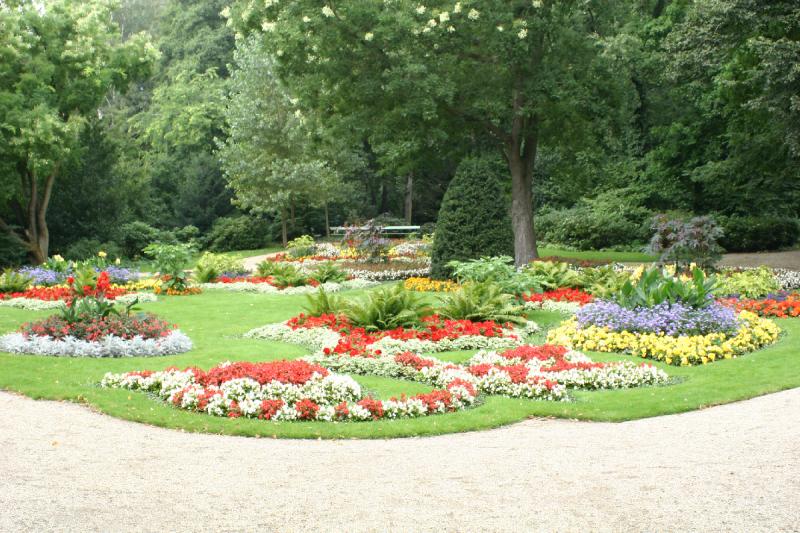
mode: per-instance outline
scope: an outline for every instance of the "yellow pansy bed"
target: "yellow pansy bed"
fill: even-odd
[[[139,292],[147,290],[153,290],[161,286],[161,281],[157,278],[144,278],[134,281],[130,281],[124,284],[111,284],[111,287],[115,289],[124,289],[130,292]],[[33,289],[39,289],[51,287],[62,288],[69,288],[68,284],[62,283],[60,284],[47,286],[43,285],[34,285]]]
[[[425,277],[412,277],[404,280],[404,285],[405,289],[414,291],[447,292],[451,292],[457,290],[460,286],[456,283],[449,280],[436,280]]]
[[[741,324],[736,334],[732,336],[720,333],[690,336],[673,336],[651,333],[614,332],[605,327],[590,326],[585,328],[580,328],[575,318],[565,321],[558,327],[548,332],[547,343],[567,346],[576,349],[603,352],[625,352],[639,357],[653,359],[677,366],[684,366],[706,364],[719,359],[730,359],[759,349],[775,342],[779,338],[780,328],[773,322],[748,311],[744,311],[739,314]]]

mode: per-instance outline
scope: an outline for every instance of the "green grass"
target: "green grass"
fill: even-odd
[[[538,415],[600,421],[620,421],[681,412],[744,399],[763,394],[800,386],[800,319],[778,320],[785,333],[779,342],[771,347],[738,359],[718,362],[702,367],[680,368],[657,364],[676,379],[667,386],[612,391],[578,392],[573,402],[549,402],[489,396],[477,407],[461,412],[407,420],[335,423],[315,422],[268,422],[256,420],[219,418],[180,410],[159,402],[144,394],[122,390],[101,389],[96,385],[104,373],[193,365],[208,368],[226,360],[247,360],[258,361],[300,357],[308,352],[303,348],[286,344],[241,338],[241,334],[254,327],[286,319],[300,311],[303,301],[301,296],[274,296],[210,291],[200,295],[185,297],[162,297],[161,301],[141,306],[179,325],[195,342],[192,352],[170,357],[111,359],[64,358],[0,354],[0,389],[17,391],[33,398],[82,402],[112,416],[168,428],[245,436],[312,438],[373,438],[439,434],[491,428]],[[383,398],[428,391],[431,387],[413,382],[370,376],[354,376],[365,389]],[[0,332],[11,331],[24,321],[47,314],[0,307]],[[546,326],[556,324],[560,317],[557,313],[537,312],[531,317]],[[448,352],[436,356],[450,361],[464,361],[471,352]],[[625,355],[591,354],[595,359],[605,361],[631,359]],[[345,293],[349,298],[358,293]]]
[[[619,262],[652,262],[658,259],[654,256],[639,252],[609,251],[578,251],[565,249],[556,247],[547,246],[538,248],[540,257],[557,256],[585,260],[589,260]]]

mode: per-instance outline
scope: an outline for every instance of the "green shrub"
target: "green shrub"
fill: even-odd
[[[623,286],[630,280],[630,276],[627,272],[615,270],[612,265],[607,265],[589,268],[584,268],[581,272],[578,281],[579,285],[585,291],[599,298],[609,299],[615,294],[619,292]]]
[[[313,255],[315,248],[315,242],[312,236],[308,235],[303,235],[288,242],[287,249],[289,256],[295,258]]]
[[[523,273],[537,280],[538,284],[547,290],[552,290],[567,287],[572,288],[579,287],[581,283],[580,275],[576,270],[572,269],[568,263],[545,261],[534,261],[528,265],[523,269]]]
[[[630,189],[616,189],[599,194],[595,199],[582,199],[572,208],[557,210],[544,210],[536,216],[536,226],[537,236],[540,240],[583,250],[636,246],[645,244],[650,236],[648,224],[653,212],[642,206],[643,200],[640,194]]]
[[[3,270],[5,271],[0,275],[0,293],[15,292],[22,292],[28,288],[32,280],[29,276],[16,272],[11,268]]]
[[[107,256],[110,258],[124,257],[124,252],[115,242],[101,242],[96,239],[86,238],[82,238],[68,246],[62,255],[67,259],[78,261],[97,257],[98,252],[102,251],[106,252]]]
[[[451,273],[447,264],[454,260],[464,261],[485,256],[513,255],[513,235],[509,213],[509,202],[500,184],[500,177],[508,173],[500,162],[486,158],[471,157],[462,161],[443,198],[436,226],[432,251],[432,277],[440,279],[447,278]]]
[[[322,315],[329,314],[339,315],[345,311],[347,305],[343,298],[334,294],[327,293],[323,288],[319,288],[316,293],[306,295],[307,304],[302,308],[308,315],[317,317]]]
[[[720,296],[738,295],[748,298],[760,298],[765,296],[770,293],[776,292],[780,290],[781,286],[773,271],[767,267],[763,266],[757,269],[747,270],[740,272],[726,272],[722,275],[718,277],[718,284],[714,290],[714,294]]]
[[[153,259],[155,269],[163,276],[168,276],[166,283],[169,288],[179,291],[185,290],[187,283],[187,276],[185,270],[188,266],[194,251],[192,245],[184,243],[178,244],[152,243],[144,248],[144,253]]]
[[[442,306],[436,310],[442,317],[457,320],[485,321],[489,320],[501,323],[510,322],[520,324],[525,323],[524,306],[517,304],[518,300],[513,296],[502,292],[501,288],[491,283],[468,283],[456,291],[441,298]]]
[[[299,273],[298,269],[290,263],[276,261],[264,260],[257,265],[256,272],[259,277],[280,276],[291,276]]]
[[[718,217],[725,234],[720,240],[721,245],[727,252],[746,252],[775,250],[795,245],[800,237],[800,226],[797,219],[793,218],[765,215],[741,217],[737,216],[723,217]]]
[[[264,247],[274,241],[275,234],[271,224],[263,219],[242,215],[233,217],[225,217],[217,219],[206,238],[206,249],[218,252],[223,251],[256,249]]]
[[[27,251],[17,240],[13,238],[6,232],[0,230],[0,267],[5,266],[19,265],[24,263],[26,261]]]
[[[273,275],[273,285],[279,288],[296,287],[308,285],[309,280],[308,276],[304,273],[296,269],[292,271],[287,270]]]
[[[320,283],[325,283],[330,282],[341,283],[347,279],[347,273],[339,268],[335,263],[329,261],[321,264],[312,271],[309,277],[314,280]]]
[[[204,252],[196,263],[194,271],[194,275],[198,282],[203,283],[211,282],[223,273],[244,273],[245,270],[241,260],[222,254],[217,254],[209,252]]]
[[[140,257],[145,247],[151,243],[165,241],[169,242],[171,239],[165,237],[162,231],[144,222],[138,221],[127,223],[122,225],[119,230],[117,239],[125,257],[134,258]]]
[[[369,293],[366,299],[349,304],[344,313],[355,327],[362,327],[369,331],[389,330],[401,327],[411,328],[419,325],[422,317],[430,314],[430,308],[424,301],[423,297],[420,293],[405,290],[402,284],[389,288],[385,288]]]
[[[461,284],[470,282],[483,283],[487,282],[497,285],[503,292],[517,295],[527,292],[540,292],[543,288],[541,281],[536,275],[527,270],[517,271],[513,265],[513,259],[509,256],[501,256],[497,257],[488,257],[467,261],[451,261],[447,266],[451,271],[454,278]]]

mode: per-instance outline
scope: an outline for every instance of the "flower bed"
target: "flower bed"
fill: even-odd
[[[267,325],[247,332],[246,337],[276,340],[300,345],[329,354],[343,354],[362,357],[377,357],[381,355],[389,355],[410,351],[418,353],[473,349],[498,349],[524,344],[526,337],[538,330],[538,326],[531,321],[523,328],[513,329],[508,325],[502,325],[492,322],[473,322],[466,320],[444,320],[436,315],[424,318],[422,329],[398,329],[368,333],[364,328],[354,328],[342,317],[327,314],[317,318],[300,315],[283,323]]]
[[[613,332],[652,333],[672,336],[685,335],[704,335],[712,333],[732,334],[738,329],[739,323],[736,312],[729,308],[715,303],[699,308],[692,307],[679,303],[664,303],[649,307],[626,308],[615,302],[607,301],[600,301],[585,306],[577,311],[576,316],[579,327],[584,328],[591,326],[606,328]]]
[[[719,299],[720,304],[729,307],[738,311],[749,311],[757,314],[763,317],[772,317],[781,318],[796,317],[800,316],[800,294],[796,293],[781,292],[781,293],[767,295],[765,299],[733,298]]]
[[[453,281],[447,280],[436,280],[426,277],[410,277],[404,281],[404,286],[406,290],[425,292],[450,292],[458,290],[459,284]]]
[[[144,371],[105,375],[100,386],[150,392],[177,407],[218,416],[255,418],[279,421],[309,420],[332,421],[358,421],[425,416],[468,408],[474,404],[479,392],[543,400],[566,400],[568,389],[613,389],[667,383],[668,375],[649,364],[591,362],[585,355],[557,346],[523,346],[502,352],[479,352],[464,367],[408,352],[372,357],[317,353],[302,360],[261,363],[225,363],[206,372],[196,368],[181,370],[174,368],[159,372]],[[363,395],[360,385],[349,376],[333,373],[329,370],[385,376],[422,382],[438,388],[428,393],[381,400]]]
[[[409,352],[371,356],[353,356],[331,353],[317,353],[305,359],[338,371],[360,374],[371,374],[416,381],[438,386],[456,380],[472,384],[478,392],[514,397],[545,400],[566,400],[568,389],[612,389],[666,383],[669,376],[651,365],[628,362],[616,363],[595,363],[583,354],[560,346],[546,345],[540,346],[520,345],[513,349],[502,351],[480,351],[462,366]]]
[[[561,326],[548,332],[547,342],[583,349],[604,352],[626,352],[636,356],[663,361],[668,364],[683,366],[708,363],[721,359],[730,359],[759,349],[776,341],[780,332],[779,328],[772,322],[746,310],[738,315],[739,326],[734,333],[711,333],[704,335],[685,335],[673,336],[660,333],[639,333],[627,331],[614,331],[608,327],[594,326],[582,327],[576,317],[564,322]]]
[[[521,297],[525,303],[525,308],[529,310],[539,310],[555,311],[567,314],[573,314],[578,311],[581,307],[594,301],[594,297],[590,294],[577,289],[565,288],[561,288],[555,290],[538,293],[525,294]]]
[[[126,339],[112,334],[106,335],[99,340],[95,341],[84,340],[69,336],[57,339],[46,336],[28,335],[21,333],[12,333],[0,336],[0,352],[7,352],[25,354],[76,357],[116,357],[159,356],[176,354],[188,351],[192,348],[192,341],[179,330],[173,330],[163,337],[155,338],[145,338],[141,336],[136,336]]]
[[[328,292],[336,292],[353,289],[361,289],[373,286],[378,283],[357,279],[347,280],[341,283],[329,282],[321,284],[317,283],[303,286],[279,288],[273,285],[270,278],[248,277],[246,278],[232,278],[212,283],[204,283],[199,286],[203,289],[224,290],[242,292],[252,292],[269,294],[293,295],[315,293],[321,288]]]
[[[48,310],[55,309],[65,306],[66,299],[50,300],[44,300],[35,298],[23,297],[11,297],[7,299],[0,297],[0,307],[11,307],[29,310]],[[112,299],[114,303],[126,305],[135,301],[139,303],[157,302],[157,295],[150,293],[140,293],[127,293]]]
[[[453,380],[445,388],[416,396],[380,400],[364,395],[359,384],[350,377],[331,373],[324,367],[304,361],[277,361],[264,363],[226,363],[207,372],[194,368],[184,370],[170,369],[160,372],[133,372],[121,374],[108,373],[101,382],[101,386],[150,392],[178,407],[218,416],[255,418],[280,421],[303,420],[339,421],[350,420],[372,420],[422,416],[459,410],[471,406],[477,395],[471,384]]]

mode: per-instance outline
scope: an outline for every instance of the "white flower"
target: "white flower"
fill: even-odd
[[[447,28],[447,31],[451,33],[454,32],[455,32],[455,28],[451,25],[450,24]]]
[[[504,31],[504,27],[501,25],[499,25],[496,27],[497,31],[502,32]]]
[[[455,13],[459,13],[462,11],[462,7],[460,2],[458,2],[454,5],[453,12]]]
[[[230,10],[230,6],[225,6],[219,14],[221,17],[226,19],[230,18],[231,12]]]
[[[439,22],[442,23],[449,21],[450,17],[448,12],[444,11],[439,14]]]
[[[416,9],[416,12],[419,14],[424,14],[426,10],[426,7],[423,5],[418,5]]]
[[[520,30],[517,35],[518,35],[519,39],[524,39],[527,37],[528,31],[528,30],[524,28]]]
[[[326,5],[322,8],[322,12],[324,16],[329,18],[334,16],[334,11],[327,5]]]
[[[471,9],[468,13],[467,17],[471,20],[476,20],[479,18],[480,14],[476,9]]]
[[[374,37],[374,34],[371,32],[367,32],[364,36],[364,40],[367,41],[372,41]]]
[[[532,6],[537,9],[542,7],[543,4],[541,0],[532,0]]]
[[[304,16],[302,19],[303,22],[305,23],[309,23],[311,20],[308,16]]]
[[[435,19],[431,19],[427,22],[427,26],[431,28],[436,27],[437,23]]]
[[[274,22],[264,21],[263,21],[261,26],[263,31],[268,32],[270,32],[274,30],[276,25]]]

